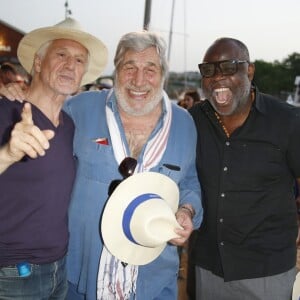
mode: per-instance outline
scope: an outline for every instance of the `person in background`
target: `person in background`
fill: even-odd
[[[5,62],[6,63],[2,63],[0,67],[0,83],[5,85],[12,82],[16,82],[17,78],[17,72],[15,68],[11,63]]]
[[[194,119],[198,132],[197,155],[197,168],[203,191],[204,218],[192,250],[192,258],[196,267],[196,299],[210,300],[214,299],[247,300],[291,300],[292,289],[295,278],[297,223],[297,215],[294,191],[294,182],[300,183],[300,113],[299,109],[260,92],[252,82],[256,66],[250,61],[248,49],[241,41],[231,38],[219,38],[207,50],[199,67],[202,77],[202,90],[207,100],[191,108],[190,112]]]
[[[184,104],[184,99],[180,99],[177,101],[177,105],[185,109],[187,108],[185,102]]]
[[[189,90],[184,93],[183,104],[186,109],[190,109],[195,104],[200,102],[200,98],[199,94],[197,90]]]
[[[74,124],[69,116],[61,110],[66,98],[78,90],[79,86],[95,80],[99,76],[107,61],[107,50],[101,41],[82,30],[78,22],[69,18],[54,26],[37,29],[25,35],[18,47],[18,57],[24,68],[32,74],[32,82],[23,98],[27,99],[22,103],[2,98],[0,102],[0,190],[0,234],[1,238],[0,249],[0,298],[13,300],[22,299],[38,300],[45,299],[65,299],[68,287],[66,273],[66,257],[69,235],[67,214],[75,173],[75,161],[73,155],[73,146]]]
[[[195,166],[196,144],[196,132],[194,123],[189,113],[172,104],[167,95],[163,90],[164,81],[168,72],[165,41],[154,32],[133,32],[124,35],[119,42],[114,60],[115,66],[114,86],[111,90],[92,91],[79,94],[67,102],[65,109],[75,123],[74,152],[78,167],[69,213],[70,240],[67,263],[68,267],[69,292],[67,299],[71,300],[122,299],[177,299],[177,283],[178,263],[177,247],[186,241],[193,229],[200,225],[202,218],[200,187]],[[99,222],[108,197],[108,191],[111,181],[122,177],[117,168],[125,157],[134,157],[138,163],[135,171],[140,172],[152,171],[167,175],[178,184],[180,191],[180,205],[176,214],[177,221],[184,228],[177,232],[180,238],[172,240],[158,258],[149,264],[137,267],[132,265],[123,266],[115,257],[111,256],[109,261],[104,261],[102,254],[107,252],[99,233]],[[112,265],[109,273],[100,272],[104,262]],[[103,281],[108,283],[103,285]]]
[[[20,70],[21,68],[16,65],[7,62],[1,64],[0,69],[0,86],[2,85],[6,85],[10,83],[18,83],[23,91],[26,91],[30,83],[30,76],[23,71],[22,73]]]
[[[82,92],[87,91],[97,90],[108,89],[112,88],[113,84],[111,79],[109,78],[105,78],[101,79],[97,82],[87,84],[81,87],[81,88],[78,92],[78,93]]]

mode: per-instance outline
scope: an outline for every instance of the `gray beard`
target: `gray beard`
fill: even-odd
[[[146,115],[153,111],[160,103],[162,100],[163,84],[161,87],[150,102],[146,103],[144,107],[142,109],[138,109],[138,110],[133,108],[128,105],[126,97],[119,87],[118,86],[117,82],[116,82],[114,90],[116,95],[118,105],[120,106],[123,111],[129,115],[134,116],[141,116]]]

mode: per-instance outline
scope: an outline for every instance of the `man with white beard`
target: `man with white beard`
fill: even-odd
[[[179,260],[176,247],[184,244],[194,228],[198,228],[202,219],[201,193],[195,165],[196,149],[196,129],[192,118],[189,113],[170,101],[163,89],[164,81],[168,71],[166,56],[166,45],[163,39],[152,32],[133,32],[124,35],[119,42],[114,60],[115,66],[115,85],[111,90],[81,93],[68,101],[65,110],[71,117],[75,124],[74,153],[77,159],[77,172],[69,214],[70,241],[67,261],[69,286],[68,300],[91,300],[100,299],[161,299],[177,299],[177,277]],[[170,240],[163,252],[154,261],[142,266],[125,265],[107,251],[99,234],[99,224],[111,184],[116,179],[122,179],[118,166],[123,166],[129,156],[137,161],[136,172],[157,172],[168,176],[178,185],[180,193],[179,205],[176,215],[177,222],[184,228],[176,230],[179,238]],[[103,271],[102,265],[110,266],[109,272]],[[112,224],[117,220],[111,220]]]
[[[192,259],[196,267],[196,299],[260,300],[291,300],[292,289],[295,278],[297,223],[297,216],[294,189],[295,182],[300,183],[300,114],[299,109],[291,106],[271,96],[260,93],[252,82],[255,69],[254,64],[250,62],[248,49],[241,41],[230,38],[220,38],[209,47],[199,68],[202,76],[202,89],[207,100],[193,107],[190,111],[195,121],[198,132],[197,155],[197,169],[203,191],[204,218],[192,250]]]

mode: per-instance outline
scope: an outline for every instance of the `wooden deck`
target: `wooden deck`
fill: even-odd
[[[186,287],[187,269],[187,259],[188,257],[186,248],[183,248],[183,250],[181,256],[181,266],[179,271],[178,286],[178,300],[188,300],[188,296],[186,292]]]

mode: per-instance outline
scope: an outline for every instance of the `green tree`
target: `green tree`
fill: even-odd
[[[300,74],[300,53],[295,52],[289,56],[281,62],[275,61],[272,63],[261,60],[257,60],[254,62],[256,67],[254,79],[255,83],[261,91],[275,96],[280,98],[286,100],[288,94],[292,94],[295,88],[294,83],[295,77]]]
[[[293,79],[293,83],[296,76],[300,76],[300,53],[298,53],[294,52],[294,53],[288,56],[289,57],[282,62],[289,68]]]

